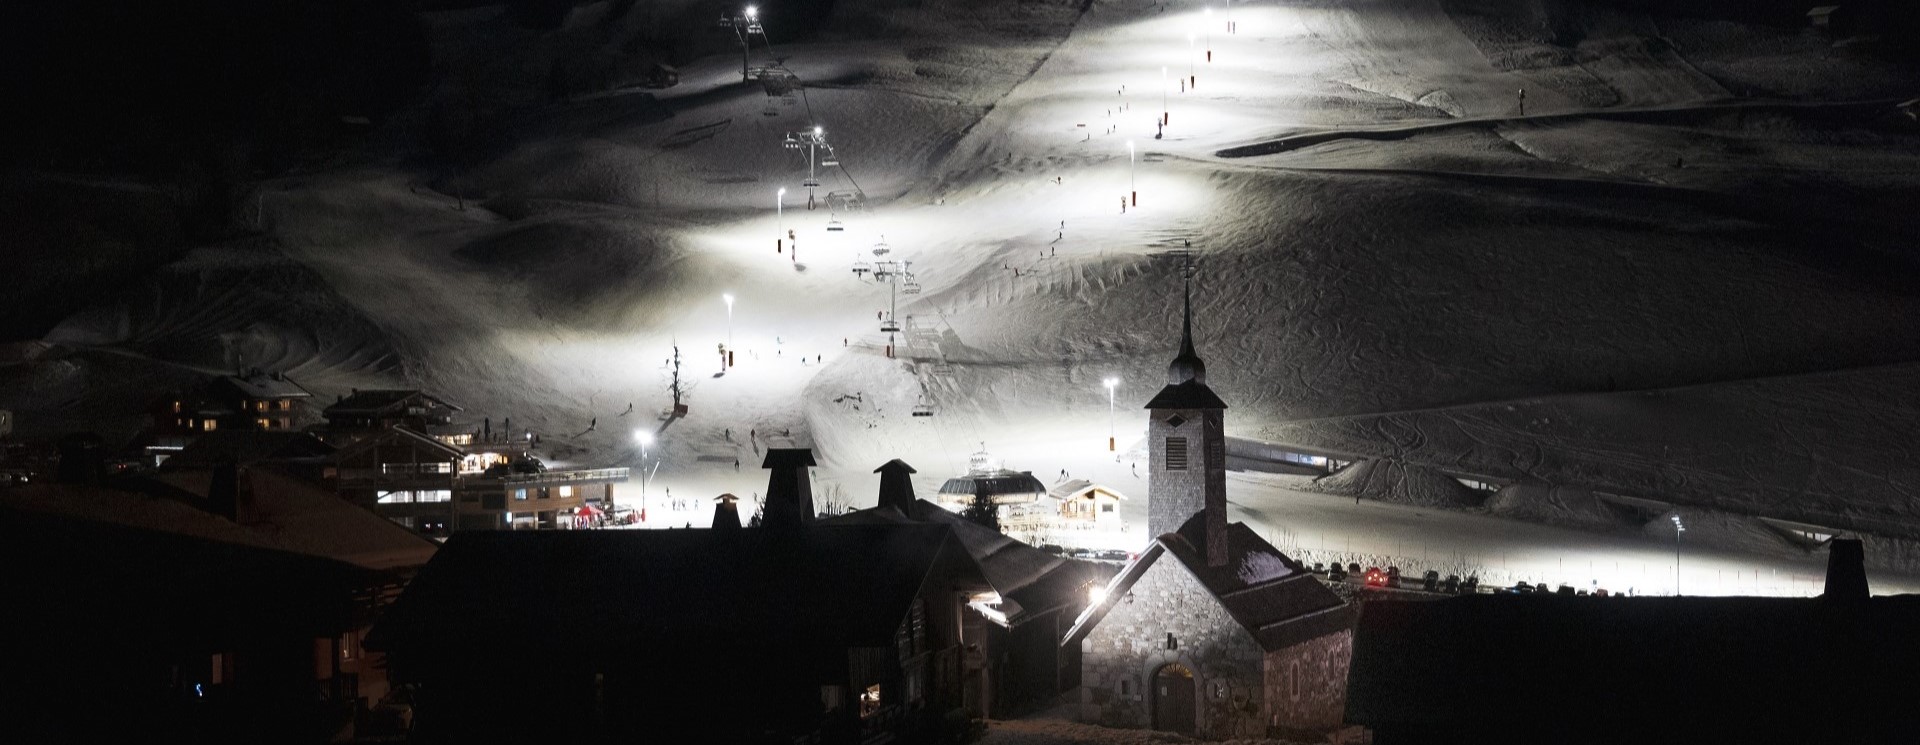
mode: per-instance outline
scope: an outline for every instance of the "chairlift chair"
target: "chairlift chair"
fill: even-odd
[[[933,407],[927,403],[923,395],[919,401],[913,408],[911,412],[911,416],[916,417],[929,417],[933,415]]]
[[[876,243],[872,249],[872,253],[876,256],[885,256],[891,253],[891,249],[889,245],[884,242]]]
[[[842,222],[837,219],[830,217],[826,227],[827,232],[844,232],[844,226]]]
[[[888,333],[898,333],[901,329],[899,323],[894,319],[890,317],[884,320],[880,326],[880,331]]]
[[[802,186],[812,188],[820,186],[820,182],[814,178],[803,179]]]
[[[922,293],[922,288],[920,284],[915,281],[909,280],[901,286],[901,290],[902,294],[914,295]]]
[[[862,275],[873,272],[874,268],[872,264],[863,260],[859,260],[856,255],[856,261],[853,263],[852,270],[856,277],[862,277]]]

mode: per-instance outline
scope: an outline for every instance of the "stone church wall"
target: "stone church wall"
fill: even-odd
[[[1341,727],[1344,722],[1347,681],[1352,654],[1353,630],[1347,629],[1275,651],[1266,655],[1265,676],[1266,708],[1276,726],[1305,732],[1322,733]]]
[[[1259,706],[1266,698],[1263,691],[1264,663],[1261,651],[1250,636],[1171,554],[1162,554],[1133,587],[1131,603],[1124,596],[1107,599],[1114,607],[1082,642],[1081,721],[1115,727],[1148,728],[1153,725],[1152,679],[1163,665],[1178,663],[1195,674],[1196,735],[1217,738],[1250,737],[1265,734],[1265,722]],[[1168,633],[1177,641],[1177,649],[1166,650]]]

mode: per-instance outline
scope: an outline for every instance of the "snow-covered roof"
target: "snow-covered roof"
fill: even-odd
[[[356,390],[349,396],[327,407],[324,411],[328,417],[359,414],[381,414],[401,408],[408,402],[416,399],[457,411],[463,409],[436,396],[414,389],[393,389],[389,390]]]
[[[1011,495],[1042,495],[1047,493],[1046,487],[1029,472],[1018,472],[1002,469],[990,475],[980,475],[972,474],[948,479],[939,490],[939,494],[974,496],[982,486],[990,498]]]
[[[1229,560],[1221,566],[1209,566],[1206,559],[1204,513],[1196,513],[1178,531],[1160,536],[1109,584],[1106,596],[1110,601],[1090,606],[1077,620],[1062,644],[1077,644],[1101,622],[1113,605],[1112,599],[1120,598],[1165,555],[1172,555],[1265,651],[1277,650],[1351,626],[1354,610],[1299,563],[1285,556],[1242,523],[1228,525]]]
[[[1125,495],[1109,487],[1097,484],[1085,479],[1073,479],[1056,485],[1049,490],[1048,494],[1056,499],[1067,500],[1081,497],[1091,492],[1097,491],[1121,500],[1127,499]]]

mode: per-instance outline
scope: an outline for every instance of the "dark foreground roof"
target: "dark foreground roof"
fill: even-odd
[[[184,468],[210,468],[225,462],[249,465],[271,459],[292,459],[325,456],[333,453],[336,449],[308,433],[300,432],[246,430],[222,430],[201,435],[181,451],[169,458],[164,466],[165,470],[178,470]]]
[[[1348,696],[1348,721],[1377,729],[1384,744],[1397,734],[1412,741],[1488,740],[1550,742],[1894,742],[1920,732],[1920,638],[1920,597],[1906,596],[1837,603],[1816,599],[1758,598],[1618,598],[1488,595],[1429,602],[1372,602],[1365,605],[1357,630]]]
[[[367,645],[418,659],[480,665],[506,647],[515,658],[540,659],[546,664],[590,663],[600,658],[661,653],[662,646],[688,649],[745,643],[814,648],[886,645],[925,581],[943,581],[964,592],[990,589],[947,527],[923,525],[815,525],[803,529],[469,532],[455,534],[415,579],[368,639]]]
[[[1298,562],[1284,555],[1240,522],[1228,525],[1229,560],[1219,568],[1206,565],[1204,513],[1196,513],[1178,531],[1159,537],[1109,585],[1107,598],[1121,598],[1151,566],[1168,554],[1178,561],[1267,652],[1277,650],[1347,628],[1352,624],[1352,609]],[[1079,643],[1105,616],[1111,602],[1090,607],[1070,631],[1065,643]]]
[[[823,524],[893,524],[924,523],[949,526],[965,550],[979,565],[987,579],[1002,598],[1001,609],[1009,626],[1016,625],[1051,610],[1066,608],[1077,609],[1085,600],[1084,588],[1089,581],[1105,582],[1111,574],[1098,564],[1062,558],[975,523],[924,499],[916,499],[906,516],[891,507],[868,508],[823,520]]]

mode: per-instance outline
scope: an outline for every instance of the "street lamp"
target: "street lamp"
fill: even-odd
[[[784,195],[787,191],[785,187],[777,189],[776,196],[777,232],[776,247],[777,253],[782,252],[785,232],[784,230],[783,217]]]
[[[1135,146],[1134,141],[1130,140],[1126,143],[1129,150],[1129,176],[1132,206],[1137,207],[1137,184],[1135,176]]]
[[[1203,25],[1206,42],[1206,58],[1209,63],[1211,62],[1211,7],[1203,8],[1203,14],[1205,18]]]
[[[728,292],[722,296],[727,308],[728,318],[728,332],[729,330],[728,345],[730,350],[733,346],[733,310],[734,296]]]
[[[1680,595],[1680,534],[1686,531],[1680,517],[1677,512],[1669,517],[1675,528],[1675,596]]]
[[[1197,81],[1194,68],[1195,44],[1196,36],[1190,32],[1188,35],[1189,45],[1189,78],[1188,85],[1189,91],[1197,86]]]
[[[746,18],[753,19],[757,17],[757,7],[749,5],[745,9]]]
[[[635,439],[641,450],[640,470],[641,474],[641,506],[640,515],[643,522],[645,520],[646,502],[646,464],[649,446],[654,442],[653,434],[642,430],[636,430],[634,434]]]
[[[1162,68],[1163,80],[1163,116],[1161,124],[1166,127],[1170,122],[1167,100],[1168,90],[1168,69],[1164,64]]]
[[[1116,443],[1114,423],[1115,399],[1115,391],[1120,379],[1116,377],[1106,377],[1103,382],[1109,392],[1109,423],[1110,427],[1109,446],[1110,453],[1116,450]]]

